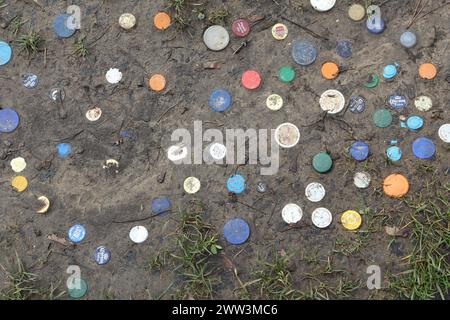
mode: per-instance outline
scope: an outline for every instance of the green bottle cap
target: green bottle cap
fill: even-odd
[[[68,289],[68,293],[71,298],[77,299],[81,298],[86,295],[87,290],[87,286],[86,282],[82,279],[80,279],[80,287],[78,288],[72,288]]]
[[[384,109],[380,109],[375,112],[373,116],[373,121],[377,127],[381,128],[385,128],[390,126],[392,122],[392,116],[389,110]]]
[[[379,82],[379,76],[376,74],[372,74],[369,76],[369,80],[363,85],[367,88],[374,88],[378,86]]]
[[[314,156],[312,164],[314,169],[318,172],[321,173],[325,173],[329,171],[331,169],[332,165],[332,160],[330,156],[326,153],[324,152],[320,152]]]
[[[284,66],[279,69],[279,77],[280,81],[285,82],[283,83],[288,83],[294,80],[295,76],[295,71],[294,69],[290,67]]]

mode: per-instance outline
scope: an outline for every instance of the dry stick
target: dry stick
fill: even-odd
[[[161,120],[169,111],[177,106],[178,106],[181,101],[181,100],[179,101],[175,104],[168,108],[159,118],[156,123],[157,125]]]
[[[416,19],[417,20],[412,23],[413,24],[418,21],[418,20],[423,18],[428,15],[433,13],[442,8],[445,6],[450,5],[450,2],[447,3],[443,4],[425,13]]]
[[[411,20],[406,29],[409,29],[412,25],[413,24],[417,21],[419,15],[423,10],[428,3],[428,2],[425,4],[421,6],[420,5],[422,4],[422,0],[419,0],[418,3],[418,5],[412,19]],[[420,6],[420,10],[419,8]]]
[[[310,33],[315,37],[318,38],[325,40],[329,40],[330,39],[326,37],[319,34],[304,26],[284,16],[281,17],[281,18],[293,24]]]
[[[411,25],[413,20],[416,16],[419,5],[420,4],[422,0],[417,0],[416,3],[415,8],[413,14],[413,16],[408,25],[408,26]]]

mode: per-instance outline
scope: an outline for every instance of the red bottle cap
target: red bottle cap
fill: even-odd
[[[261,78],[260,74],[256,71],[252,70],[248,70],[243,73],[242,78],[242,85],[247,89],[252,90],[256,89],[260,86],[261,82]]]
[[[240,38],[245,37],[250,33],[250,25],[248,21],[244,19],[239,19],[235,21],[234,21],[232,25],[232,31],[235,36]]]

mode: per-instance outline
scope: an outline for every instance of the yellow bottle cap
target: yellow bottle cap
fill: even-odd
[[[188,194],[193,194],[199,191],[201,184],[200,180],[195,177],[189,177],[185,179],[184,184],[184,188],[185,192],[190,193]]]
[[[347,210],[342,214],[341,218],[341,222],[344,227],[345,228],[349,230],[354,230],[358,229],[361,225],[362,224],[362,220],[361,215],[357,212],[353,210]]]
[[[266,104],[269,109],[275,111],[279,110],[283,105],[283,100],[281,96],[277,94],[272,94],[268,96],[266,100]]]
[[[364,18],[366,9],[361,5],[359,4],[354,4],[349,7],[349,9],[348,14],[351,20],[356,21],[360,21]]]
[[[19,192],[23,192],[28,186],[28,182],[26,178],[23,176],[17,176],[13,178],[11,184],[15,191]]]
[[[272,28],[272,34],[274,38],[278,40],[282,40],[286,38],[288,34],[288,29],[286,25],[280,23],[276,23]]]

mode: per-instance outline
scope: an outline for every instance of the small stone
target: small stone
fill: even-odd
[[[166,172],[164,172],[160,174],[157,176],[157,182],[159,183],[163,183],[165,180]]]

